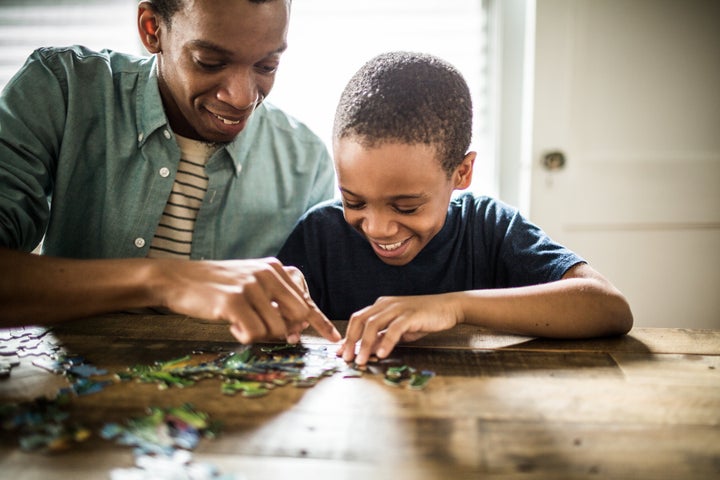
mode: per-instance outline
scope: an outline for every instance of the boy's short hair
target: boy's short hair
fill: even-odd
[[[461,73],[448,62],[429,54],[409,52],[390,52],[379,55],[367,62],[351,79],[343,91],[336,112],[333,133],[334,141],[348,137],[354,137],[364,146],[375,147],[389,140],[409,144],[422,143],[436,147],[442,168],[449,176],[462,161],[469,148],[472,132],[472,103],[469,89]]]

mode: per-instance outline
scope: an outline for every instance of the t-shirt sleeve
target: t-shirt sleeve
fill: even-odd
[[[541,228],[528,220],[518,210],[499,202],[492,202],[485,212],[485,223],[484,244],[489,247],[488,257],[492,259],[497,287],[516,287],[546,283],[558,280],[573,266],[586,261],[569,249],[551,239]]]
[[[332,209],[330,205],[334,201],[327,201],[317,205],[304,214],[298,221],[278,253],[277,257],[284,265],[297,267],[303,274],[308,285],[310,295],[322,310],[323,308],[323,297],[325,293],[322,288],[324,277],[324,266],[328,261],[327,256],[322,254],[326,247],[327,237],[333,230]]]
[[[305,237],[304,232],[306,228],[302,217],[297,223],[293,229],[278,253],[277,257],[285,266],[294,266],[300,269],[304,274],[307,267],[307,253],[305,250]]]

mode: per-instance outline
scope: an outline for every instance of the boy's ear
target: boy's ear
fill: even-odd
[[[453,175],[454,177],[454,189],[462,190],[468,188],[472,180],[474,162],[478,153],[471,151],[466,154],[462,162],[457,166]]]
[[[138,30],[142,43],[148,51],[153,54],[161,52],[159,37],[159,18],[152,5],[148,2],[141,2],[138,6]]]

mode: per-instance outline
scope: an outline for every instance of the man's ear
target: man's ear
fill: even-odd
[[[474,162],[478,153],[471,151],[466,154],[462,162],[456,168],[453,174],[454,180],[454,189],[460,190],[468,188],[470,186],[472,179]]]
[[[151,3],[147,2],[141,2],[138,6],[138,30],[141,41],[147,50],[153,54],[161,52],[159,37],[159,31],[160,23],[159,18]]]

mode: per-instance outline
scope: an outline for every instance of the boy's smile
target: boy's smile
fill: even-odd
[[[450,178],[441,167],[435,147],[423,144],[406,144],[388,140],[373,146],[367,146],[353,138],[344,138],[335,141],[334,150],[336,167],[346,221],[365,236],[377,256],[384,262],[391,265],[404,265],[412,261],[443,227],[452,191],[457,188],[466,188],[465,179],[471,174],[473,157],[462,163]],[[469,170],[463,167],[469,162]]]
[[[391,244],[386,244],[374,241],[368,238],[368,239],[376,254],[387,263],[396,264],[391,259],[401,259],[408,249],[414,236],[410,236],[402,241]]]

